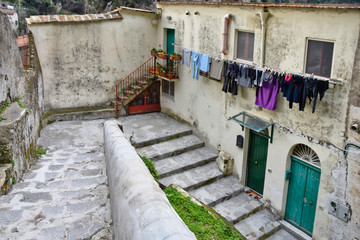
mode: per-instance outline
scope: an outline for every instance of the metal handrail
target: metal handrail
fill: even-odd
[[[116,117],[118,117],[118,108],[119,102],[123,101],[126,98],[134,92],[139,88],[140,88],[143,83],[146,82],[156,74],[156,57],[152,57],[149,59],[144,63],[116,84]],[[154,70],[152,74],[150,70],[152,67]],[[148,74],[149,76],[146,75]]]

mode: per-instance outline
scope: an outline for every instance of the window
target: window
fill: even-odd
[[[307,56],[306,65],[306,73],[312,74],[316,75],[330,78],[333,54],[334,43],[332,42],[327,42],[311,40],[308,40]]]
[[[174,82],[165,80],[166,79],[162,79],[162,91],[163,95],[166,95],[172,98],[174,98]]]
[[[253,60],[254,44],[254,34],[255,33],[238,31],[237,46],[236,58],[242,59],[246,60],[251,61]]]

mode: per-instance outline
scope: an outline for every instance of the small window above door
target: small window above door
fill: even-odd
[[[250,32],[238,31],[237,34],[237,44],[236,57],[237,59],[241,59],[249,61],[253,61],[254,43],[254,33]]]

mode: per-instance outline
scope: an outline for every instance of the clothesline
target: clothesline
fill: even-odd
[[[284,74],[289,75],[287,74],[298,76],[300,76],[304,78],[315,78],[318,80],[323,81],[327,81],[332,84],[342,84],[342,81],[340,80],[326,78],[319,76],[315,76],[314,74],[304,73],[306,74],[294,73],[290,72],[286,71],[287,70],[281,71],[281,70],[266,66],[262,68],[258,66],[246,63],[244,63],[238,60],[224,59],[219,58],[221,57],[213,57],[207,54],[204,55],[208,55],[211,59],[217,59],[234,63],[240,64],[244,66],[253,68],[257,70],[261,70],[265,71],[265,70],[269,71],[273,71],[277,73],[278,74]],[[182,49],[186,49],[192,52],[194,52],[195,51],[185,48]]]

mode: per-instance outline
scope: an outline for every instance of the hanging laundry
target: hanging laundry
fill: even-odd
[[[316,105],[318,94],[320,97],[320,102],[324,96],[327,89],[329,89],[329,81],[322,81],[318,80],[316,83],[314,90],[314,100],[312,112],[313,114],[315,111]]]
[[[182,51],[182,64],[189,68],[190,67],[191,57],[192,53],[191,50],[185,49],[185,47]]]
[[[193,51],[192,54],[192,78],[198,80],[199,78],[199,74],[200,58],[200,54],[197,52]]]
[[[263,82],[264,77],[263,72],[260,68],[257,68],[256,71],[256,78],[254,82],[254,85],[261,87]]]
[[[237,83],[237,77],[239,70],[239,66],[235,63],[231,65],[230,78],[230,90],[232,94],[233,95],[237,95],[238,90]]]
[[[208,55],[204,54],[200,54],[200,75],[206,77],[208,76],[210,60],[210,57]]]
[[[229,61],[224,61],[224,68],[223,66],[224,72],[224,79],[222,91],[224,91],[226,93],[229,91],[230,87],[230,77],[231,63],[227,62]]]
[[[252,88],[253,86],[253,79],[252,81],[249,77],[249,69],[248,67],[244,65],[240,65],[239,68],[239,72],[237,78],[237,84],[248,88]],[[255,76],[255,71],[254,73],[254,78]]]
[[[292,108],[293,102],[297,103],[301,103],[299,105],[299,109],[303,108],[302,107],[301,102],[302,104],[303,91],[304,81],[303,77],[298,75],[294,75],[290,80],[291,84],[290,82],[289,99],[288,98],[289,103],[289,108]]]
[[[306,104],[306,100],[308,97],[309,101],[309,105],[314,97],[314,89],[316,85],[317,81],[317,79],[311,78],[304,78],[304,84],[303,95],[301,103],[301,108],[298,110],[303,111],[304,111]]]
[[[263,108],[271,110],[275,110],[276,108],[277,98],[277,94],[279,86],[279,81],[276,81],[274,85],[272,81],[264,81],[262,85],[262,87],[257,87],[257,93],[256,97],[255,104]]]
[[[209,77],[217,80],[221,80],[223,73],[223,71],[224,61],[217,58],[216,59],[212,58],[210,60],[210,66]]]

